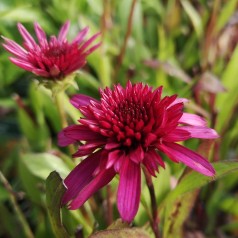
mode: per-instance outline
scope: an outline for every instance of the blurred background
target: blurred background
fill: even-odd
[[[22,44],[22,39],[17,29],[17,23],[21,22],[35,38],[33,24],[36,20],[49,35],[57,35],[62,24],[67,20],[72,21],[68,36],[70,42],[84,26],[90,26],[90,36],[101,30],[102,46],[88,57],[88,64],[77,74],[74,84],[68,88],[63,101],[69,124],[76,122],[81,115],[70,106],[69,97],[78,92],[99,98],[98,89],[118,83],[124,85],[129,79],[133,82],[143,82],[155,87],[164,85],[164,94],[176,94],[180,97],[187,97],[190,101],[185,110],[205,117],[210,127],[215,128],[221,136],[216,142],[192,140],[185,144],[190,148],[196,150],[208,158],[212,162],[237,160],[238,152],[238,46],[238,0],[119,0],[71,0],[67,1],[53,0],[0,0],[0,34]],[[34,75],[15,66],[8,59],[10,54],[0,47],[0,217],[0,237],[54,237],[47,213],[45,197],[45,180],[51,171],[57,170],[64,179],[76,161],[72,161],[68,149],[59,149],[57,145],[57,134],[61,129],[59,114],[49,91],[41,85]],[[237,166],[226,171],[223,163],[219,166],[224,170],[220,179],[208,184],[209,180],[203,181],[203,176],[191,177],[186,186],[192,186],[191,183],[200,183],[178,200],[174,199],[170,211],[166,208],[166,200],[183,172],[184,166],[170,163],[167,159],[167,170],[160,170],[159,176],[154,180],[158,205],[160,209],[161,227],[164,238],[175,237],[223,238],[238,237],[238,187]],[[104,207],[100,205],[105,203],[105,190],[101,190],[83,210],[70,212],[63,208],[63,223],[72,236],[78,227],[78,238],[82,232],[86,238],[93,230],[106,228],[108,223],[104,216]],[[149,201],[147,188],[144,186],[140,209],[134,222],[135,226],[143,227],[151,233],[148,223],[148,215],[146,211]],[[117,180],[111,183],[111,196],[114,208],[114,219],[118,218],[115,204]]]

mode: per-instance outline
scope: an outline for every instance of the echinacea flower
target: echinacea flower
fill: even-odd
[[[121,85],[116,85],[113,90],[108,88],[100,91],[101,95],[100,101],[81,94],[74,96],[71,100],[72,104],[85,116],[79,120],[80,125],[71,125],[61,131],[58,137],[60,146],[66,146],[72,143],[78,142],[82,142],[77,151],[73,156],[76,157],[87,156],[64,180],[67,190],[62,199],[62,204],[69,204],[69,209],[77,209],[95,192],[110,182],[115,175],[119,173],[119,184],[117,194],[117,204],[119,212],[123,220],[128,222],[132,221],[137,212],[140,200],[141,186],[141,169],[142,165],[147,169],[150,175],[155,176],[159,166],[165,167],[164,162],[158,152],[162,152],[175,162],[181,162],[195,170],[207,176],[213,176],[215,171],[210,163],[200,155],[176,142],[181,142],[191,138],[214,139],[219,137],[215,130],[208,128],[205,120],[197,115],[183,112],[184,103],[186,99],[179,98],[175,95],[162,97],[162,86],[153,91],[152,87],[139,83],[132,85],[129,81],[124,89]]]
[[[99,47],[100,43],[90,46],[100,33],[95,34],[89,39],[85,41],[85,37],[89,30],[88,26],[81,31],[80,31],[71,43],[67,41],[66,37],[71,22],[67,21],[60,30],[58,37],[54,36],[50,36],[49,42],[45,33],[38,23],[34,23],[35,32],[38,40],[38,44],[22,24],[18,23],[18,29],[24,40],[22,47],[14,41],[4,37],[5,44],[3,44],[4,48],[15,56],[10,58],[11,62],[23,69],[30,71],[38,76],[49,79],[63,79],[64,77],[81,68],[86,64],[86,57],[96,49]]]

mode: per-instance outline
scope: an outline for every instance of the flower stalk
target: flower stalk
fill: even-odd
[[[159,222],[157,206],[155,193],[154,186],[152,180],[152,178],[148,171],[144,168],[143,169],[146,180],[146,183],[148,188],[151,200],[151,206],[152,216],[150,224],[151,222],[151,227],[154,233],[155,237],[156,238],[160,238],[159,226]]]

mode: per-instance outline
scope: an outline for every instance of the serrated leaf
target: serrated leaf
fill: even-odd
[[[57,238],[65,238],[70,237],[69,235],[62,224],[61,218],[61,214],[60,210],[61,206],[61,199],[66,189],[63,183],[62,179],[56,171],[54,171],[47,177],[46,184],[46,196],[47,208],[49,215],[52,228],[52,229],[54,233]]]

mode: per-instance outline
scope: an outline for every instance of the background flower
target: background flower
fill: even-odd
[[[157,152],[164,152],[173,162],[181,162],[201,173],[208,176],[212,176],[216,173],[213,168],[206,159],[189,149],[177,143],[191,138],[214,139],[218,137],[216,131],[207,127],[206,121],[202,118],[194,114],[184,113],[183,110],[185,99],[179,99],[176,95],[161,97],[162,91],[162,86],[153,91],[152,87],[138,83],[133,86],[129,80],[125,88],[118,84],[112,90],[108,88],[100,91],[102,100],[98,101],[84,95],[77,95],[72,98],[72,103],[76,108],[80,110],[84,117],[79,120],[80,125],[73,125],[66,128],[59,134],[59,146],[66,146],[77,141],[85,141],[85,144],[80,146],[74,157],[87,156],[68,176],[64,181],[68,189],[65,194],[63,200],[63,204],[70,202],[69,209],[76,209],[82,205],[92,194],[105,185],[118,173],[120,177],[119,185],[117,195],[117,204],[122,219],[129,222],[132,221],[137,212],[139,205],[141,189],[141,167],[143,164],[151,175],[155,176],[159,166],[165,167],[162,157]]]
[[[10,57],[11,62],[12,62],[19,67],[32,72],[37,75],[49,79],[62,79],[73,72],[83,67],[86,63],[86,57],[101,45],[99,43],[92,46],[91,45],[101,33],[97,33],[87,40],[85,38],[90,28],[87,27],[80,31],[70,44],[66,38],[69,29],[70,23],[68,20],[62,27],[57,37],[52,35],[48,42],[45,32],[36,21],[34,25],[35,32],[38,40],[38,45],[28,31],[25,28],[22,24],[18,23],[18,29],[24,40],[22,47],[15,42],[3,36],[5,43],[3,44],[4,48],[16,57]]]

